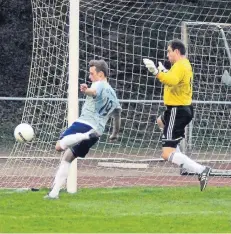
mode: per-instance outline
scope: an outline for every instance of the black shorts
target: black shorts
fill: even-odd
[[[192,105],[188,105],[190,106],[167,106],[167,108],[163,115],[162,114],[161,119],[164,125],[163,133],[162,138],[162,146],[165,147],[171,147],[176,148],[178,144],[185,136],[185,128],[191,121],[193,117],[193,109]]]

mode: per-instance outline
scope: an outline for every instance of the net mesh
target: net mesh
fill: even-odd
[[[200,1],[158,1],[152,2],[140,0],[136,1],[129,0],[97,1],[80,1],[80,29],[79,48],[80,60],[79,83],[88,82],[88,62],[92,59],[105,59],[109,65],[109,82],[116,91],[123,109],[122,116],[122,126],[119,142],[110,144],[108,138],[112,129],[111,121],[109,121],[104,134],[100,139],[99,143],[95,145],[85,159],[78,160],[78,183],[80,187],[134,186],[135,185],[186,185],[198,183],[196,176],[181,176],[179,168],[161,159],[161,133],[156,124],[156,119],[164,110],[162,99],[162,85],[148,73],[142,62],[142,58],[151,58],[156,64],[159,60],[164,63],[166,67],[170,67],[167,61],[166,52],[167,42],[174,38],[184,38],[187,42],[189,58],[194,68],[194,91],[193,96],[195,108],[195,118],[187,130],[186,139],[182,147],[188,156],[206,165],[210,165],[223,176],[211,178],[210,184],[226,185],[230,182],[230,178],[225,178],[230,168],[230,141],[231,137],[230,124],[230,87],[222,83],[221,78],[226,69],[230,75],[230,61],[218,23],[228,23],[231,4],[228,0],[215,1],[211,0]],[[60,155],[54,151],[54,145],[60,134],[67,126],[68,51],[68,26],[69,2],[65,0],[50,0],[44,1],[32,0],[33,20],[33,51],[28,90],[22,121],[29,123],[34,127],[36,134],[35,140],[27,144],[15,144],[11,153],[7,159],[1,159],[2,168],[0,174],[0,187],[40,187],[49,186],[60,161]],[[222,25],[229,46],[231,44],[230,25]],[[183,28],[182,21],[186,22]]]

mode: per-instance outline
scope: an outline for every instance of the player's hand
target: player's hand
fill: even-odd
[[[88,88],[87,84],[83,83],[85,84],[80,84],[80,91],[84,93],[85,93]]]
[[[110,135],[109,139],[111,143],[112,142],[117,141],[119,137],[119,134],[114,134]]]
[[[168,71],[161,62],[158,62],[159,66],[158,67],[158,71],[161,72],[168,72]]]
[[[143,61],[145,65],[151,73],[155,76],[159,73],[159,72],[156,66],[152,60],[144,58]]]

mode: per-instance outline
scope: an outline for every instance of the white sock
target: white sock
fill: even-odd
[[[53,187],[51,193],[50,191],[49,196],[54,197],[58,196],[59,194],[59,192],[62,187],[65,183],[68,176],[68,174],[71,163],[70,163],[66,161],[62,161],[56,174]]]
[[[176,152],[181,153],[180,147],[181,146],[177,145],[176,150]]]
[[[183,165],[183,168],[190,172],[194,172],[200,174],[205,168],[205,166],[203,166],[200,164],[194,161],[187,156],[179,152],[175,152],[169,157],[169,161],[171,161],[173,163],[178,165],[179,166]]]

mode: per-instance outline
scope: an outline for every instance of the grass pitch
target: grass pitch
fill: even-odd
[[[47,189],[37,192],[26,191],[22,192],[16,192],[13,190],[0,190],[0,232],[93,232],[110,233],[115,232],[119,233],[124,232],[141,232],[139,233],[152,232],[179,233],[198,232],[196,233],[207,232],[212,233],[231,232],[231,188],[227,187],[208,187],[204,192],[200,192],[198,187],[155,187],[153,188],[139,187],[133,188],[92,189],[80,189],[77,194],[73,195],[61,192],[59,200],[44,200],[43,196],[47,193]]]

